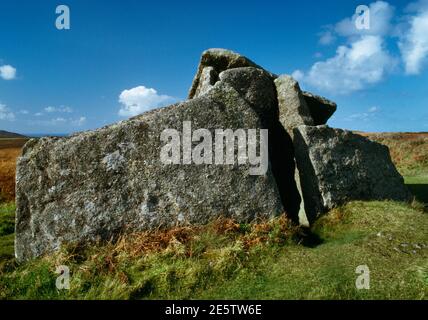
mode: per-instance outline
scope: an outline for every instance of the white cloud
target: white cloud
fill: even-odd
[[[44,111],[48,113],[71,113],[73,112],[72,108],[65,106],[55,107],[49,106],[45,108],[44,107]]]
[[[335,40],[336,38],[330,30],[328,30],[319,34],[320,38],[319,39],[319,43],[322,45],[328,45],[332,44]]]
[[[78,118],[73,118],[57,117],[50,119],[44,120],[40,120],[36,123],[47,126],[59,126],[66,127],[70,126],[72,127],[81,126],[86,123],[86,117],[82,116]]]
[[[381,109],[375,106],[370,108],[365,112],[352,114],[344,119],[346,121],[355,121],[357,120],[362,121],[366,121],[375,120],[377,116],[377,114],[380,110]]]
[[[4,65],[0,66],[0,77],[4,79],[5,80],[11,80],[15,79],[16,75],[16,69],[10,65]]]
[[[406,12],[415,12],[420,11],[418,12],[425,11],[428,7],[428,0],[418,0],[420,1],[413,2],[407,5],[406,9],[405,7]]]
[[[367,121],[369,118],[369,113],[363,112],[365,113],[358,113],[350,115],[349,117],[344,120],[352,121],[355,120],[360,120]]]
[[[377,1],[369,5],[370,13],[370,29],[357,29],[355,23],[356,19],[359,15],[355,14],[350,18],[346,18],[339,22],[335,25],[334,29],[336,33],[342,36],[348,37],[366,35],[378,35],[383,36],[389,33],[392,29],[391,21],[394,14],[394,9],[391,5],[386,2],[382,1]]]
[[[384,1],[377,1],[368,5],[369,9],[370,23],[369,29],[358,29],[355,22],[359,15],[355,14],[351,17],[346,18],[335,24],[322,27],[325,31],[321,33],[320,44],[330,44],[337,36],[342,40],[342,44],[337,47],[335,56],[315,62],[307,72],[296,70],[292,75],[298,80],[317,89],[339,94],[345,94],[360,90],[383,80],[386,75],[394,71],[399,61],[398,57],[391,55],[387,48],[387,37],[391,37],[395,31],[394,24],[394,7]]]
[[[51,121],[53,124],[64,123],[68,121],[64,118],[62,117],[58,117],[51,120]]]
[[[119,116],[133,116],[142,113],[151,109],[165,105],[172,102],[176,99],[166,95],[159,95],[155,89],[151,88],[147,88],[144,86],[137,86],[137,87],[127,90],[122,91],[119,97],[119,101],[122,105],[119,111]]]
[[[342,94],[362,89],[368,85],[376,83],[382,80],[387,72],[395,67],[395,59],[391,57],[385,48],[383,40],[380,36],[366,35],[348,45],[342,45],[337,48],[335,56],[324,61],[316,62],[306,74],[298,70],[293,73],[295,78],[321,90]]]
[[[303,81],[304,79],[305,74],[300,70],[296,70],[291,74],[294,79],[298,81]]]
[[[414,16],[409,17],[409,29],[400,36],[399,46],[404,64],[406,74],[419,74],[428,60],[428,4],[425,8],[421,8]]]
[[[11,111],[7,107],[6,105],[0,103],[0,120],[4,120],[13,121],[15,118],[15,114]]]
[[[367,86],[381,81],[396,65],[404,65],[405,73],[409,75],[421,73],[424,67],[428,65],[428,0],[419,0],[408,5],[405,10],[406,15],[394,17],[395,8],[391,5],[384,1],[376,1],[369,5],[370,26],[369,30],[357,28],[355,22],[358,16],[357,14],[342,20],[334,25],[324,26],[319,43],[324,44],[330,44],[338,37],[342,37],[343,43],[337,48],[335,56],[325,60],[316,62],[305,75],[300,69],[295,72],[295,78],[319,89],[341,94],[363,89]],[[386,46],[394,37],[398,37],[398,45],[401,56],[393,57],[388,51]]]
[[[71,113],[72,109],[68,107],[62,106],[58,108],[48,107],[44,109],[46,113],[38,112],[33,114],[34,118],[30,119],[26,121],[30,121],[34,124],[35,123],[45,126],[52,126],[60,128],[74,127],[78,127],[83,126],[86,122],[87,118],[84,116],[76,117],[66,117],[65,113]],[[0,120],[4,120],[13,121],[15,120],[15,113],[10,110],[5,104],[0,104]],[[51,118],[42,117],[55,112],[62,112],[65,116],[54,116]],[[23,115],[29,115],[30,113],[28,110],[22,109],[16,112],[16,114]]]
[[[55,108],[53,107],[48,107],[44,108],[45,111],[49,113],[51,112],[55,112]]]
[[[77,126],[81,126],[86,123],[86,117],[82,116],[80,118],[73,120],[72,119],[72,124]]]
[[[374,106],[370,108],[369,108],[368,112],[370,113],[374,113],[379,111],[380,110],[379,107],[375,106]]]

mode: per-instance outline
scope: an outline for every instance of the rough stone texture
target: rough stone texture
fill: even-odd
[[[228,84],[218,82],[210,91],[201,97],[165,108],[152,111],[119,123],[93,131],[83,132],[64,138],[46,138],[28,141],[17,163],[17,178],[16,257],[21,261],[55,250],[64,242],[89,242],[100,239],[109,239],[121,233],[184,224],[205,223],[221,215],[234,218],[242,222],[261,217],[270,217],[284,212],[275,179],[270,168],[264,176],[248,175],[249,165],[163,165],[160,160],[160,149],[166,144],[160,141],[160,133],[167,128],[174,128],[181,132],[183,121],[192,120],[193,131],[198,128],[215,129],[261,128],[263,121],[242,96]]]
[[[310,114],[314,122],[313,125],[322,125],[326,124],[329,118],[333,115],[337,108],[337,104],[323,97],[313,94],[309,92],[302,92],[310,112]]]
[[[294,128],[300,125],[313,125],[313,120],[312,118],[304,97],[300,89],[298,82],[288,75],[280,75],[275,81],[276,88],[277,92],[279,113],[279,120],[286,130],[291,134]]]
[[[188,98],[190,99],[194,98],[198,96],[198,88],[200,85],[201,80],[203,71],[205,67],[212,67],[219,74],[223,71],[234,68],[245,67],[253,67],[263,69],[252,61],[244,56],[229,50],[223,49],[208,49],[202,53],[199,65],[190,90]],[[269,74],[273,77],[277,77],[274,74]]]
[[[282,125],[289,134],[292,140],[293,136],[293,129],[300,125],[313,125],[313,121],[304,97],[297,81],[288,75],[280,75],[274,82],[276,87],[279,113],[279,120]],[[307,226],[309,225],[308,219],[307,219],[303,201],[301,200],[302,196],[302,189],[300,181],[300,177],[298,169],[294,162],[294,152],[293,155],[293,167],[295,168],[294,179],[299,197],[295,197],[296,203],[300,204],[298,208],[296,206],[293,210],[293,216],[297,216],[296,221],[298,220],[299,224]]]
[[[288,216],[296,222],[298,222],[298,210],[301,200],[294,177],[295,166],[292,139],[279,121],[278,115],[279,113],[276,87],[270,73],[262,69],[251,67],[241,67],[226,70],[220,73],[219,80],[230,85],[239,92],[242,96],[260,116],[264,123],[264,127],[269,128],[269,152],[272,171],[274,175],[282,201],[285,210]]]
[[[202,70],[196,90],[194,96],[195,98],[208,92],[214,85],[218,80],[218,74],[213,67],[209,66],[202,69]]]
[[[336,109],[336,104],[324,98],[312,94],[308,92],[302,92],[297,81],[288,75],[282,75],[274,80],[276,87],[279,112],[279,120],[290,135],[293,140],[294,138],[293,130],[300,125],[313,125],[324,124]],[[297,215],[299,224],[306,226],[310,225],[308,214],[305,209],[304,202],[300,200],[300,203]],[[301,179],[302,174],[300,174],[298,165],[295,165],[295,170],[294,177],[297,189],[301,199],[303,194],[303,189]],[[296,210],[293,210],[293,215],[296,215]]]
[[[16,255],[19,262],[57,249],[64,242],[89,242],[112,238],[122,233],[188,224],[202,224],[221,216],[231,217],[242,223],[264,217],[271,217],[285,212],[296,222],[307,225],[326,210],[350,200],[389,199],[403,201],[409,201],[411,196],[391,161],[387,147],[350,132],[317,125],[326,123],[336,109],[336,104],[324,98],[300,90],[298,83],[289,76],[278,77],[266,71],[244,56],[224,49],[210,49],[203,53],[189,96],[190,100],[161,109],[155,110],[101,129],[79,133],[67,138],[45,138],[28,141],[17,163],[16,186]],[[160,152],[165,143],[160,138],[163,129],[175,129],[181,132],[184,121],[192,121],[192,131],[201,128],[209,129],[214,137],[215,129],[269,129],[269,168],[264,176],[249,175],[250,165],[194,165],[168,165],[161,163]]]
[[[240,93],[241,95],[252,107],[260,116],[264,120],[266,120],[270,123],[278,119],[278,106],[276,90],[270,74],[264,70],[252,67],[241,67],[239,68],[229,69],[220,73],[219,78],[220,81],[227,83]]]
[[[399,201],[411,201],[411,195],[405,186],[403,179],[396,169],[391,160],[388,148],[380,144],[346,130],[336,129],[323,125],[321,126],[300,126],[294,129],[294,137],[295,155],[300,174],[305,208],[309,221],[312,222],[319,215],[327,210],[351,200],[383,200],[387,199]]]

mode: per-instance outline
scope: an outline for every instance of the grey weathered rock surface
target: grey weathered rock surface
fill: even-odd
[[[221,82],[227,83],[240,93],[243,98],[247,101],[260,116],[262,119],[267,120],[270,124],[278,119],[278,106],[276,90],[270,74],[262,69],[251,67],[241,67],[237,68],[229,69],[220,73],[219,78]]]
[[[270,169],[263,176],[253,176],[248,174],[249,165],[165,165],[160,162],[161,132],[168,127],[182,131],[183,121],[192,120],[193,131],[198,128],[215,129],[262,128],[262,121],[258,115],[236,90],[224,83],[219,82],[208,93],[198,98],[162,109],[155,110],[119,123],[93,131],[84,132],[65,138],[46,138],[28,141],[17,164],[17,193],[16,256],[21,261],[57,249],[63,242],[88,242],[100,239],[108,239],[120,233],[184,224],[205,223],[221,215],[232,217],[240,221],[249,221],[255,218],[274,216],[284,211],[274,178]]]
[[[356,199],[388,199],[408,201],[410,196],[392,162],[386,147],[349,132],[324,126],[311,126],[325,123],[336,110],[336,104],[324,98],[300,90],[298,82],[288,76],[277,77],[242,55],[223,49],[210,49],[203,53],[189,95],[190,100],[161,109],[151,111],[125,121],[96,130],[79,133],[67,138],[46,138],[28,141],[17,163],[16,186],[16,257],[21,261],[55,250],[64,242],[90,242],[114,237],[122,233],[186,224],[205,223],[219,216],[231,217],[243,223],[257,218],[271,217],[285,212],[296,222],[307,219],[311,222],[320,214],[337,205]],[[175,129],[181,132],[184,121],[192,121],[192,131],[200,128],[209,129],[213,136],[216,129],[269,129],[269,167],[266,174],[259,176],[249,175],[250,165],[227,165],[205,164],[201,165],[163,164],[160,158],[161,147],[166,144],[160,138],[163,129]]]
[[[335,129],[323,125],[319,126],[300,126],[294,129],[294,137],[295,155],[300,175],[306,213],[310,221],[314,221],[316,217],[327,210],[351,200],[384,200],[411,201],[411,195],[403,183],[403,179],[396,169],[391,160],[387,147],[346,130]]]
[[[289,217],[297,222],[297,217],[301,198],[294,177],[295,166],[292,140],[289,134],[284,128],[279,120],[279,116],[277,92],[273,79],[270,73],[262,69],[251,67],[241,67],[226,70],[220,73],[219,80],[230,85],[238,91],[241,95],[263,119],[264,127],[269,129],[269,152],[272,171],[274,175],[282,201],[283,206]]]
[[[314,125],[325,124],[327,121],[336,110],[336,104],[322,97],[314,95],[308,92],[302,92],[298,83],[295,79],[288,75],[282,75],[274,80],[276,86],[279,112],[279,120],[294,141],[294,129],[301,125],[306,125],[310,126]],[[301,201],[297,215],[300,225],[310,226],[308,214],[305,209],[304,201]],[[299,166],[296,165],[294,177],[301,200],[303,197],[303,189],[301,179],[302,174],[299,171]]]
[[[278,99],[279,115],[279,120],[286,130],[291,134],[294,128],[300,125],[313,125],[313,120],[305,99],[300,89],[298,82],[288,75],[280,75],[275,81]]]
[[[203,86],[199,83],[201,83],[203,72],[206,67],[212,67],[218,75],[223,71],[234,68],[245,67],[254,67],[260,69],[264,69],[252,61],[244,56],[229,50],[223,49],[216,49],[209,49],[203,52],[199,64],[198,69],[195,76],[190,90],[188,98],[191,99],[197,97],[199,93],[197,88]],[[276,75],[271,74],[272,78]]]
[[[329,118],[333,115],[337,108],[337,104],[323,97],[304,91],[302,93],[305,99],[307,105],[309,109],[310,114],[313,120],[313,125],[321,125],[326,124]]]
[[[203,68],[200,75],[197,87],[196,88],[194,95],[195,98],[208,92],[214,85],[218,80],[218,74],[212,66],[208,66]]]
[[[280,75],[274,82],[276,87],[279,113],[279,120],[282,125],[289,134],[292,140],[293,138],[293,129],[300,125],[313,125],[314,122],[311,115],[304,96],[297,81],[288,75]],[[302,200],[302,189],[300,181],[300,177],[298,168],[294,163],[295,170],[294,177],[297,189],[300,196],[300,203],[297,215],[300,224],[308,226],[309,224],[304,207],[304,203]]]

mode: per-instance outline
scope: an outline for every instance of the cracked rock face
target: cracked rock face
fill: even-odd
[[[22,155],[17,161],[16,184],[16,233],[15,250],[18,261],[23,261],[58,249],[62,243],[73,242],[88,243],[99,240],[108,240],[124,233],[190,224],[204,224],[220,216],[231,217],[242,223],[278,215],[284,212],[297,223],[308,224],[329,209],[350,200],[389,199],[408,202],[411,196],[391,161],[387,147],[347,131],[322,126],[336,110],[336,104],[324,98],[300,90],[299,84],[290,76],[275,76],[242,55],[223,49],[211,49],[203,52],[187,101],[149,112],[96,130],[79,133],[65,138],[50,138],[32,139],[24,146]],[[161,160],[161,151],[167,142],[160,140],[163,129],[176,129],[180,134],[180,161],[184,158],[182,146],[184,121],[191,121],[192,131],[203,128],[211,131],[215,151],[215,129],[268,129],[268,169],[264,175],[249,175],[250,164],[238,164],[235,151],[235,165],[201,164],[164,164]],[[194,147],[201,141],[193,141]]]
[[[296,80],[295,80],[290,76],[286,75],[282,75],[275,80],[275,83],[277,91],[279,111],[279,119],[284,128],[292,134],[292,130],[299,125],[313,125],[313,119],[311,115],[305,99]]]
[[[253,67],[259,69],[264,69],[246,57],[232,51],[224,49],[208,49],[202,53],[199,65],[190,90],[188,98],[191,99],[199,96],[202,92],[206,91],[207,86],[205,81],[207,72],[206,67],[212,67],[208,70],[216,71],[210,77],[210,81],[216,78],[215,73],[219,74],[223,71],[230,69],[244,67]],[[273,79],[276,75],[270,74]]]
[[[311,116],[313,120],[313,125],[322,125],[326,124],[329,118],[333,115],[337,108],[337,104],[323,97],[313,94],[309,92],[302,92],[307,105]]]
[[[218,80],[218,74],[212,66],[208,66],[203,68],[199,77],[197,86],[193,97],[195,98],[200,96],[208,92],[214,85]]]
[[[283,213],[283,208],[274,177],[270,169],[263,176],[248,175],[249,165],[166,165],[160,162],[160,149],[165,144],[159,140],[163,129],[176,129],[182,133],[183,121],[192,121],[193,130],[205,128],[213,131],[218,128],[231,129],[262,129],[262,122],[259,116],[239,93],[228,84],[218,82],[207,94],[189,101],[149,112],[122,122],[93,131],[84,132],[65,138],[46,138],[28,141],[17,164],[17,178],[16,257],[21,261],[55,250],[64,242],[89,242],[101,239],[109,239],[121,233],[164,227],[170,227],[180,224],[203,224],[221,215],[233,218],[243,222],[263,217],[270,217]]]
[[[391,160],[388,148],[380,144],[346,130],[336,129],[323,125],[321,126],[300,126],[294,129],[294,137],[295,155],[300,177],[306,213],[310,222],[314,221],[316,217],[330,209],[351,200],[382,200],[411,201],[411,195],[405,186],[403,179],[396,169]]]
[[[240,93],[240,94],[252,107],[260,116],[264,120],[268,123],[272,123],[278,119],[278,106],[276,90],[270,74],[262,69],[251,67],[241,67],[239,68],[229,69],[220,73],[219,77],[219,81],[227,83]]]
[[[274,82],[276,87],[279,112],[279,120],[281,124],[288,133],[293,140],[293,129],[300,125],[313,125],[314,122],[304,96],[297,81],[288,75],[280,75]],[[309,222],[307,218],[302,199],[302,189],[300,181],[300,177],[298,169],[294,162],[294,152],[293,155],[293,164],[295,169],[294,176],[295,182],[299,196],[296,206],[293,211],[295,216],[297,215],[296,221],[298,221],[302,225],[309,226]],[[299,203],[298,209],[297,207],[297,203]]]

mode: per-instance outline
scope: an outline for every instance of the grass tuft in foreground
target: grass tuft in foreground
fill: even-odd
[[[404,176],[416,177],[417,176],[423,176],[428,177],[428,135],[425,133],[385,133],[383,134],[369,134],[370,138],[389,147],[391,157],[399,172]]]
[[[6,204],[0,204],[0,270],[5,263],[14,259],[14,236],[15,214],[15,207],[14,203],[10,203]]]
[[[311,233],[294,227],[284,217],[257,224],[238,224],[231,220],[223,219],[206,226],[177,228],[172,230],[141,233],[121,238],[114,243],[85,247],[68,245],[63,247],[59,252],[18,266],[11,258],[2,265],[0,273],[0,298],[9,299],[203,299],[211,298],[230,299],[426,299],[428,295],[428,217],[421,207],[389,202],[353,202],[334,210],[317,222]],[[58,265],[67,265],[71,271],[70,290],[57,290],[55,286],[56,277],[55,270]],[[355,271],[358,265],[367,265],[370,270],[370,290],[357,290],[354,283],[358,275]]]

